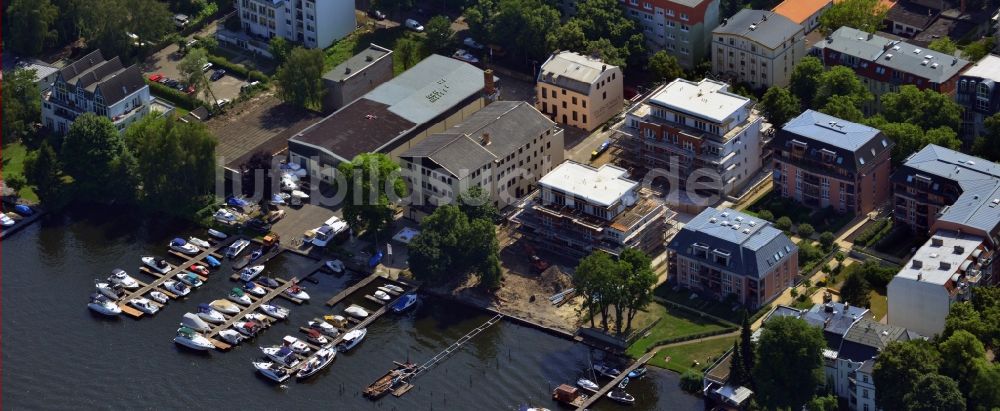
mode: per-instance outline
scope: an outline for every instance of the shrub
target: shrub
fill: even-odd
[[[854,242],[858,245],[865,247],[874,244],[893,228],[890,220],[886,219],[884,220],[879,220],[874,224],[867,228],[861,234],[856,237]]]
[[[16,193],[18,192],[28,184],[24,176],[20,175],[8,175],[4,177],[4,181],[8,187]]]
[[[804,238],[810,238],[815,232],[815,230],[811,224],[806,223],[798,224],[797,231],[800,236]]]
[[[229,60],[219,56],[208,54],[208,61],[215,66],[225,69],[227,73],[243,79],[253,81],[268,82],[269,78],[260,71],[248,69],[245,65],[231,62]]]
[[[790,218],[786,216],[783,216],[775,221],[775,227],[783,231],[787,231],[791,229],[792,225],[792,222]]]
[[[834,255],[834,259],[841,263],[846,259],[846,255],[842,252],[838,252]]]
[[[165,99],[177,106],[189,110],[193,110],[203,104],[198,100],[192,96],[175,89],[159,83],[150,81],[146,78],[146,82],[151,87],[151,92],[157,96]]]
[[[797,288],[793,287],[790,291],[790,295],[793,297],[797,297],[798,295],[798,293]]]
[[[757,214],[759,218],[769,221],[774,221],[774,216],[772,212],[768,210],[764,209],[766,210],[760,210]]]
[[[819,239],[820,243],[825,250],[830,250],[833,245],[835,241],[835,235],[827,230],[820,235]]]
[[[681,376],[679,385],[682,390],[693,394],[701,392],[703,383],[703,377],[701,373],[691,370],[689,370],[684,372]]]

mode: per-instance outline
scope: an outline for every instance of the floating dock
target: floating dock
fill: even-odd
[[[381,278],[390,282],[397,283],[399,281],[392,280],[379,274],[380,273],[375,272],[361,280],[355,284],[339,293],[326,302],[326,305],[333,306],[337,304],[350,295],[367,286],[376,279]]]
[[[610,390],[619,385],[621,381],[625,379],[629,373],[640,367],[645,365],[658,351],[654,350],[647,353],[624,370],[610,382],[601,387],[598,391],[585,400],[577,409],[577,411],[583,411],[591,406],[603,397],[605,397]]]
[[[263,303],[268,303],[287,289],[294,284],[297,278],[287,281],[280,279],[276,280],[283,283],[276,288],[270,289],[268,293],[261,297],[257,297],[250,294],[245,294],[251,297],[252,303],[236,314],[231,315],[222,313],[228,319],[221,324],[216,325],[213,329],[203,335],[211,341],[219,349],[224,351],[230,349],[231,345],[215,339],[219,332],[229,328],[238,321],[242,321],[245,316],[256,311]],[[273,319],[263,326],[267,327],[272,323],[278,320],[268,316]],[[260,314],[266,316],[268,315],[261,312]]]

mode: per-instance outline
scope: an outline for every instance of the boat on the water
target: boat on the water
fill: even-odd
[[[227,297],[232,301],[239,304],[246,306],[250,305],[252,302],[250,296],[245,293],[242,289],[238,287],[233,287]]]
[[[224,341],[232,345],[237,345],[245,339],[244,335],[237,331],[232,329],[226,329],[218,332],[218,336]]]
[[[645,375],[647,371],[647,367],[640,367],[628,373],[627,377],[633,379],[641,378]]]
[[[209,340],[195,330],[188,327],[183,327],[178,329],[175,337],[174,342],[181,345],[195,350],[202,351],[208,350],[214,348],[214,344]]]
[[[163,293],[159,291],[153,291],[148,294],[149,298],[158,303],[163,304],[167,303],[168,299],[168,297]]]
[[[345,313],[346,313],[356,318],[361,319],[368,318],[369,314],[366,310],[359,306],[355,305],[352,305],[345,309]]]
[[[298,356],[290,347],[284,346],[273,346],[269,347],[260,347],[261,351],[272,360],[282,365],[293,367],[301,361]]]
[[[287,380],[291,377],[291,371],[287,368],[281,366],[271,362],[259,361],[255,361],[253,364],[254,368],[261,374],[270,379],[276,382],[281,383]]]
[[[268,291],[263,287],[252,281],[247,281],[244,285],[244,290],[249,293],[256,296],[262,296],[266,295]]]
[[[408,310],[411,307],[417,302],[417,298],[416,294],[412,293],[407,293],[401,297],[394,303],[390,307],[393,312],[398,313]]]
[[[108,282],[112,284],[117,284],[127,289],[139,289],[139,284],[137,280],[130,276],[123,270],[119,268],[115,268],[112,272],[108,278]]]
[[[210,323],[217,324],[223,323],[226,321],[226,317],[221,313],[213,308],[208,304],[203,303],[198,306],[199,310],[197,315],[203,320]]]
[[[294,298],[305,301],[310,299],[309,294],[301,287],[295,284],[283,291],[288,295]]]
[[[338,315],[325,315],[323,318],[324,321],[340,329],[344,329],[348,327],[348,320],[344,316]]]
[[[150,256],[141,257],[141,261],[148,267],[152,270],[161,274],[164,274],[168,272],[172,269],[172,266],[163,259],[158,259],[154,257]]]
[[[210,307],[222,313],[231,315],[239,313],[243,309],[237,305],[230,301],[222,299],[218,299],[209,303]]]
[[[188,238],[188,243],[189,243],[198,247],[200,247],[206,249],[210,248],[211,244],[208,241],[192,236]]]
[[[206,264],[207,263],[208,263],[210,267],[215,268],[221,266],[221,262],[217,259],[214,257],[210,255],[209,255],[205,257]]]
[[[191,292],[191,288],[184,284],[178,281],[171,280],[167,280],[162,283],[165,290],[170,292],[178,296],[186,296]]]
[[[175,278],[187,285],[193,287],[199,287],[205,284],[201,280],[196,274],[188,272],[183,272],[176,274]]]
[[[89,308],[94,311],[107,316],[116,316],[121,313],[121,309],[118,304],[112,301],[103,295],[101,294],[95,293],[90,296],[90,301],[88,304]]]
[[[273,304],[264,303],[259,306],[259,310],[267,315],[275,318],[281,320],[286,319],[290,311],[289,309]]]
[[[95,279],[95,289],[101,294],[109,298],[109,299],[116,300],[124,296],[124,287],[119,284],[115,284],[113,283],[100,281]]]
[[[194,245],[189,243],[181,238],[174,238],[169,244],[169,248],[175,251],[185,254],[189,255],[193,255],[198,254],[200,250]]]
[[[158,306],[154,304],[149,300],[145,298],[140,297],[129,300],[128,304],[142,312],[146,314],[152,315],[158,312],[159,308]]]
[[[200,318],[198,315],[188,312],[183,315],[181,323],[182,326],[201,332],[207,332],[211,330],[212,326]]]
[[[343,262],[337,259],[333,259],[335,260],[330,260],[326,261],[325,266],[331,271],[336,274],[340,274],[344,272],[346,267]]]
[[[345,334],[342,340],[338,346],[338,351],[344,352],[348,351],[353,348],[363,340],[367,332],[366,328],[362,328],[353,330]]]
[[[255,278],[264,270],[265,266],[263,265],[256,265],[244,268],[240,273],[240,279],[243,281],[251,281]]]
[[[339,335],[339,331],[336,327],[325,321],[318,319],[314,319],[308,322],[308,326],[310,330],[315,330],[321,333],[331,337],[335,337]]]
[[[329,339],[318,330],[312,329],[308,329],[306,332],[306,337],[308,341],[319,346],[325,346],[330,342]]]
[[[607,395],[607,397],[617,402],[630,405],[635,403],[635,399],[632,395],[627,393],[621,389],[612,389]]]
[[[250,257],[250,262],[255,261],[260,258],[263,254],[264,252],[263,248],[259,247],[258,247],[251,252]]]
[[[311,350],[307,344],[303,341],[291,335],[287,335],[283,337],[282,344],[290,348],[298,354],[308,354]]]
[[[325,348],[317,351],[316,355],[307,361],[297,373],[297,377],[300,379],[305,379],[317,373],[330,364],[334,359],[336,355],[336,349]]]
[[[616,378],[621,372],[617,369],[611,367],[600,363],[598,363],[593,365],[593,370],[599,374],[611,378]]]
[[[238,322],[232,325],[232,329],[247,337],[252,337],[256,335],[263,328],[261,324],[254,321],[246,321],[242,322]]]
[[[210,275],[210,272],[208,268],[203,265],[197,264],[192,264],[189,268],[190,271],[196,274],[206,277]]]
[[[595,393],[600,390],[600,386],[596,383],[588,379],[584,378],[579,378],[576,385],[585,390],[590,392]]]
[[[393,389],[406,381],[413,372],[417,369],[417,365],[408,361],[407,363],[396,363],[396,367],[385,374],[367,387],[363,392],[364,396],[373,400],[380,398]]]
[[[403,293],[405,290],[403,288],[393,284],[386,284],[382,287],[397,293]]]
[[[275,279],[271,277],[260,277],[255,281],[259,284],[266,287],[273,288],[280,286],[280,283]]]
[[[220,231],[213,229],[208,229],[208,234],[213,237],[220,239],[225,239],[229,236],[228,235]]]
[[[226,252],[226,256],[230,258],[234,258],[240,254],[246,247],[250,245],[250,241],[243,239],[239,239],[234,242],[228,247]]]
[[[391,297],[387,292],[381,290],[377,290],[374,294],[374,297],[382,301],[388,301],[392,298]]]

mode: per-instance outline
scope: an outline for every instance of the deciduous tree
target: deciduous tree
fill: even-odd
[[[815,94],[814,107],[824,107],[830,100],[833,96],[843,96],[847,98],[859,109],[867,102],[873,98],[871,94],[868,90],[861,82],[853,70],[844,66],[836,66],[827,71],[823,72],[819,77],[817,87]]]
[[[51,145],[46,141],[42,141],[38,149],[28,154],[24,161],[24,174],[27,184],[32,187],[41,202],[47,206],[54,208],[61,202],[65,186],[62,179],[62,167],[58,157]]]
[[[386,155],[379,153],[365,153],[357,156],[350,162],[341,163],[338,167],[338,171],[344,178],[346,186],[341,188],[346,192],[343,211],[345,221],[358,232],[366,230],[380,231],[391,223],[394,215],[394,200],[405,196],[406,188],[399,172],[399,165]]]
[[[269,50],[275,61],[278,65],[284,64],[292,50],[292,46],[283,36],[276,36],[269,41]]]
[[[819,85],[820,77],[825,71],[823,64],[818,58],[811,56],[805,56],[794,67],[790,78],[789,89],[799,100],[803,107],[816,107],[812,104]]]
[[[845,120],[853,122],[862,122],[865,117],[863,113],[849,96],[838,96],[831,96],[819,111],[832,116]]]
[[[32,124],[40,121],[41,115],[41,102],[39,89],[35,81],[35,70],[23,69],[16,69],[4,73],[2,86],[0,92],[2,96],[2,127],[4,143],[17,140],[27,135],[32,129]]]
[[[444,48],[450,42],[454,32],[451,27],[451,21],[447,17],[439,15],[431,18],[428,22],[425,29],[426,38],[425,43],[429,52],[436,52]]]
[[[879,355],[874,366],[873,377],[876,388],[876,404],[880,409],[905,410],[907,403],[904,398],[915,387],[914,382],[924,375],[936,374],[941,362],[941,357],[930,342],[921,340],[903,342],[893,342],[887,345]]]
[[[670,82],[677,78],[682,77],[684,73],[676,57],[661,50],[653,54],[649,59],[647,69],[660,81]]]
[[[217,100],[211,88],[211,83],[203,68],[208,63],[207,52],[204,48],[194,48],[188,52],[178,65],[178,70],[186,83],[197,88],[204,88],[207,92],[206,97],[211,96],[210,106],[215,107]]]
[[[929,49],[944,53],[951,55],[954,54],[957,49],[957,45],[951,38],[947,36],[943,36],[943,37],[936,39],[929,43],[928,48]]]
[[[922,375],[912,383],[911,391],[904,396],[905,411],[930,411],[953,410],[962,410],[966,408],[966,402],[955,381],[945,376],[934,373]]]
[[[850,303],[852,305],[860,307],[868,307],[870,303],[870,286],[863,274],[853,271],[848,274],[846,279],[840,289],[840,294],[842,301]]]
[[[289,55],[286,62],[279,68],[275,76],[278,86],[278,95],[285,101],[306,108],[319,109],[322,104],[322,100],[325,89],[322,80],[324,72],[324,54],[322,49],[307,49],[297,46]]]
[[[971,43],[964,48],[962,55],[969,61],[976,62],[980,60],[988,54],[993,48],[995,41],[992,36],[986,36],[986,37]]]
[[[480,186],[477,185],[469,188],[466,192],[459,195],[458,200],[458,205],[460,209],[470,220],[481,219],[489,221],[493,221],[498,218],[499,214],[496,208],[490,200],[489,194],[483,190]]]
[[[1000,161],[1000,113],[987,117],[984,121],[984,129],[983,133],[976,137],[973,146],[973,152],[977,155],[991,161]]]
[[[787,88],[778,86],[771,86],[763,96],[761,102],[765,116],[774,126],[779,128],[789,120],[801,113],[801,104],[797,97],[790,92]]]
[[[134,199],[135,180],[133,176],[134,159],[127,149],[123,138],[109,119],[92,113],[86,113],[76,118],[71,126],[62,144],[60,157],[65,173],[73,177],[78,199],[106,203],[117,201],[129,201]]]
[[[920,90],[914,85],[905,85],[900,87],[899,92],[890,92],[882,96],[881,101],[882,108],[879,113],[890,123],[908,123],[915,124],[925,130],[929,130],[941,127],[948,127],[954,131],[958,130],[961,123],[961,107],[949,96],[930,89]]]
[[[4,37],[4,42],[13,52],[27,56],[36,56],[46,47],[51,46],[58,36],[54,26],[59,10],[48,0],[11,0],[4,12],[8,15],[6,21],[11,27],[7,30],[9,35]]]
[[[888,8],[881,4],[879,0],[844,0],[836,3],[820,16],[821,30],[826,33],[830,33],[842,27],[853,27],[866,32],[873,33],[881,29]]]
[[[769,409],[789,407],[799,407],[811,399],[818,388],[825,382],[822,352],[826,345],[821,329],[812,326],[800,319],[791,317],[782,317],[768,321],[757,345],[757,362],[753,374],[758,401]]]

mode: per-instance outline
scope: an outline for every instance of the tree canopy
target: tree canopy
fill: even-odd
[[[208,62],[207,49],[199,47],[191,50],[187,53],[178,65],[178,70],[186,83],[197,88],[204,88],[207,92],[206,97],[211,96],[210,106],[215,108],[217,99],[211,89],[211,82],[203,68]]]
[[[864,114],[859,108],[857,104],[848,96],[843,96],[837,95],[829,98],[824,106],[819,109],[820,112],[842,119],[853,122],[862,122],[865,118]]]
[[[269,41],[269,50],[275,61],[278,65],[284,64],[292,50],[293,45],[281,36],[276,36]]]
[[[881,409],[887,409],[900,410],[907,409],[904,397],[916,386],[912,383],[918,380],[921,376],[929,374],[936,374],[941,362],[940,354],[936,351],[931,343],[923,340],[915,340],[904,342],[893,342],[887,345],[879,355],[874,368],[873,377],[876,388],[876,404]]]
[[[632,321],[637,312],[652,302],[652,287],[656,281],[656,275],[652,270],[650,257],[641,251],[629,248],[624,250],[617,259],[604,251],[595,251],[580,261],[577,267],[574,282],[578,292],[585,296],[584,309],[588,310],[592,327],[596,326],[595,321],[599,313],[602,328],[607,331],[611,329],[609,323],[613,322],[613,331],[619,335],[630,330]]]
[[[32,124],[40,121],[41,115],[41,102],[39,89],[35,81],[35,70],[21,69],[15,69],[14,71],[4,73],[3,77],[2,94],[2,130],[4,138],[4,143],[15,140],[28,134],[32,129]]]
[[[899,88],[899,92],[892,92],[884,94],[881,98],[881,108],[880,113],[889,123],[908,123],[917,125],[925,130],[929,130],[941,127],[947,127],[957,132],[961,123],[962,108],[949,96],[930,89],[919,90],[915,85],[904,85]]]
[[[842,300],[858,307],[868,307],[870,302],[870,286],[862,274],[856,271],[852,271],[847,277],[840,289],[840,295]]]
[[[801,104],[798,98],[790,92],[787,88],[778,86],[772,86],[767,91],[762,98],[761,103],[763,107],[763,111],[768,120],[776,127],[780,127],[788,121],[801,113]]]
[[[51,46],[58,37],[57,31],[53,27],[59,12],[58,8],[53,5],[50,0],[10,0],[5,11],[7,17],[3,23],[11,25],[5,28],[8,34],[4,36],[4,43],[12,51],[19,54],[29,56],[36,56],[45,48]]]
[[[278,95],[282,100],[304,108],[319,109],[322,105],[322,101],[325,90],[322,80],[324,72],[324,53],[322,49],[307,49],[300,47],[295,47],[288,56],[286,62],[280,66],[275,75],[278,87]]]
[[[966,402],[955,381],[947,377],[936,374],[925,374],[912,382],[913,389],[905,395],[903,401],[906,405],[905,410],[910,411],[926,411],[959,410],[965,409]]]
[[[134,159],[127,149],[123,138],[113,124],[108,118],[91,113],[86,113],[76,118],[72,124],[62,144],[60,157],[65,173],[73,177],[77,195],[81,199],[105,203],[116,201],[129,201],[134,199]]]
[[[830,33],[843,26],[856,28],[866,32],[873,33],[881,29],[888,7],[881,4],[879,0],[844,0],[837,2],[820,16],[820,27],[823,32]]]
[[[395,208],[394,199],[402,198],[407,190],[399,172],[400,168],[389,156],[379,153],[365,153],[357,156],[350,162],[341,163],[338,167],[338,171],[345,179],[346,186],[342,188],[346,193],[343,212],[345,221],[356,231],[370,230],[381,231],[392,222]]]
[[[933,50],[951,55],[953,55],[958,48],[956,43],[952,39],[947,36],[943,36],[930,42],[927,48]]]
[[[554,33],[560,24],[560,14],[554,7],[542,0],[480,0],[466,9],[465,14],[472,35],[477,39],[488,44],[498,44],[514,54],[528,59],[543,60],[550,51],[548,41],[550,33]]]
[[[972,151],[976,155],[991,161],[1000,161],[1000,112],[987,117],[984,121],[984,132],[975,138]]]
[[[669,82],[684,75],[684,73],[676,57],[660,49],[650,57],[647,67],[650,72],[654,74],[659,81]]]
[[[823,64],[818,58],[811,56],[805,56],[794,67],[790,78],[789,89],[800,101],[804,107],[814,107],[812,103],[819,85],[820,77],[825,71]]]
[[[986,37],[971,43],[965,47],[962,53],[963,57],[973,62],[977,62],[990,53],[994,46],[995,40],[992,36],[986,36]]]
[[[430,216],[425,217],[421,224],[421,233],[411,243],[409,249],[410,268],[418,279],[432,283],[444,283],[457,279],[464,279],[467,274],[474,272],[478,274],[481,286],[491,290],[498,287],[501,281],[501,270],[498,257],[499,245],[496,235],[496,230],[491,220],[478,216],[468,215],[458,205],[450,204],[438,207]],[[483,210],[472,208],[464,208],[478,214]]]
[[[65,185],[62,179],[62,166],[55,151],[47,141],[42,141],[38,149],[29,153],[24,160],[24,174],[27,185],[31,186],[41,202],[51,208],[57,208],[64,199],[62,195],[65,191]]]
[[[825,382],[822,352],[826,345],[821,329],[810,325],[801,319],[790,317],[781,317],[769,320],[766,324],[757,345],[756,364],[753,375],[758,401],[768,409],[800,407],[811,399],[819,386]]]
[[[844,66],[837,66],[820,74],[817,80],[817,87],[815,90],[815,98],[812,105],[817,109],[826,106],[834,96],[844,96],[859,109],[866,103],[874,98],[857,76],[852,69]]]
[[[431,18],[428,22],[425,28],[426,37],[425,42],[428,51],[435,52],[444,48],[450,42],[454,32],[451,27],[451,20],[444,16],[439,15]]]

